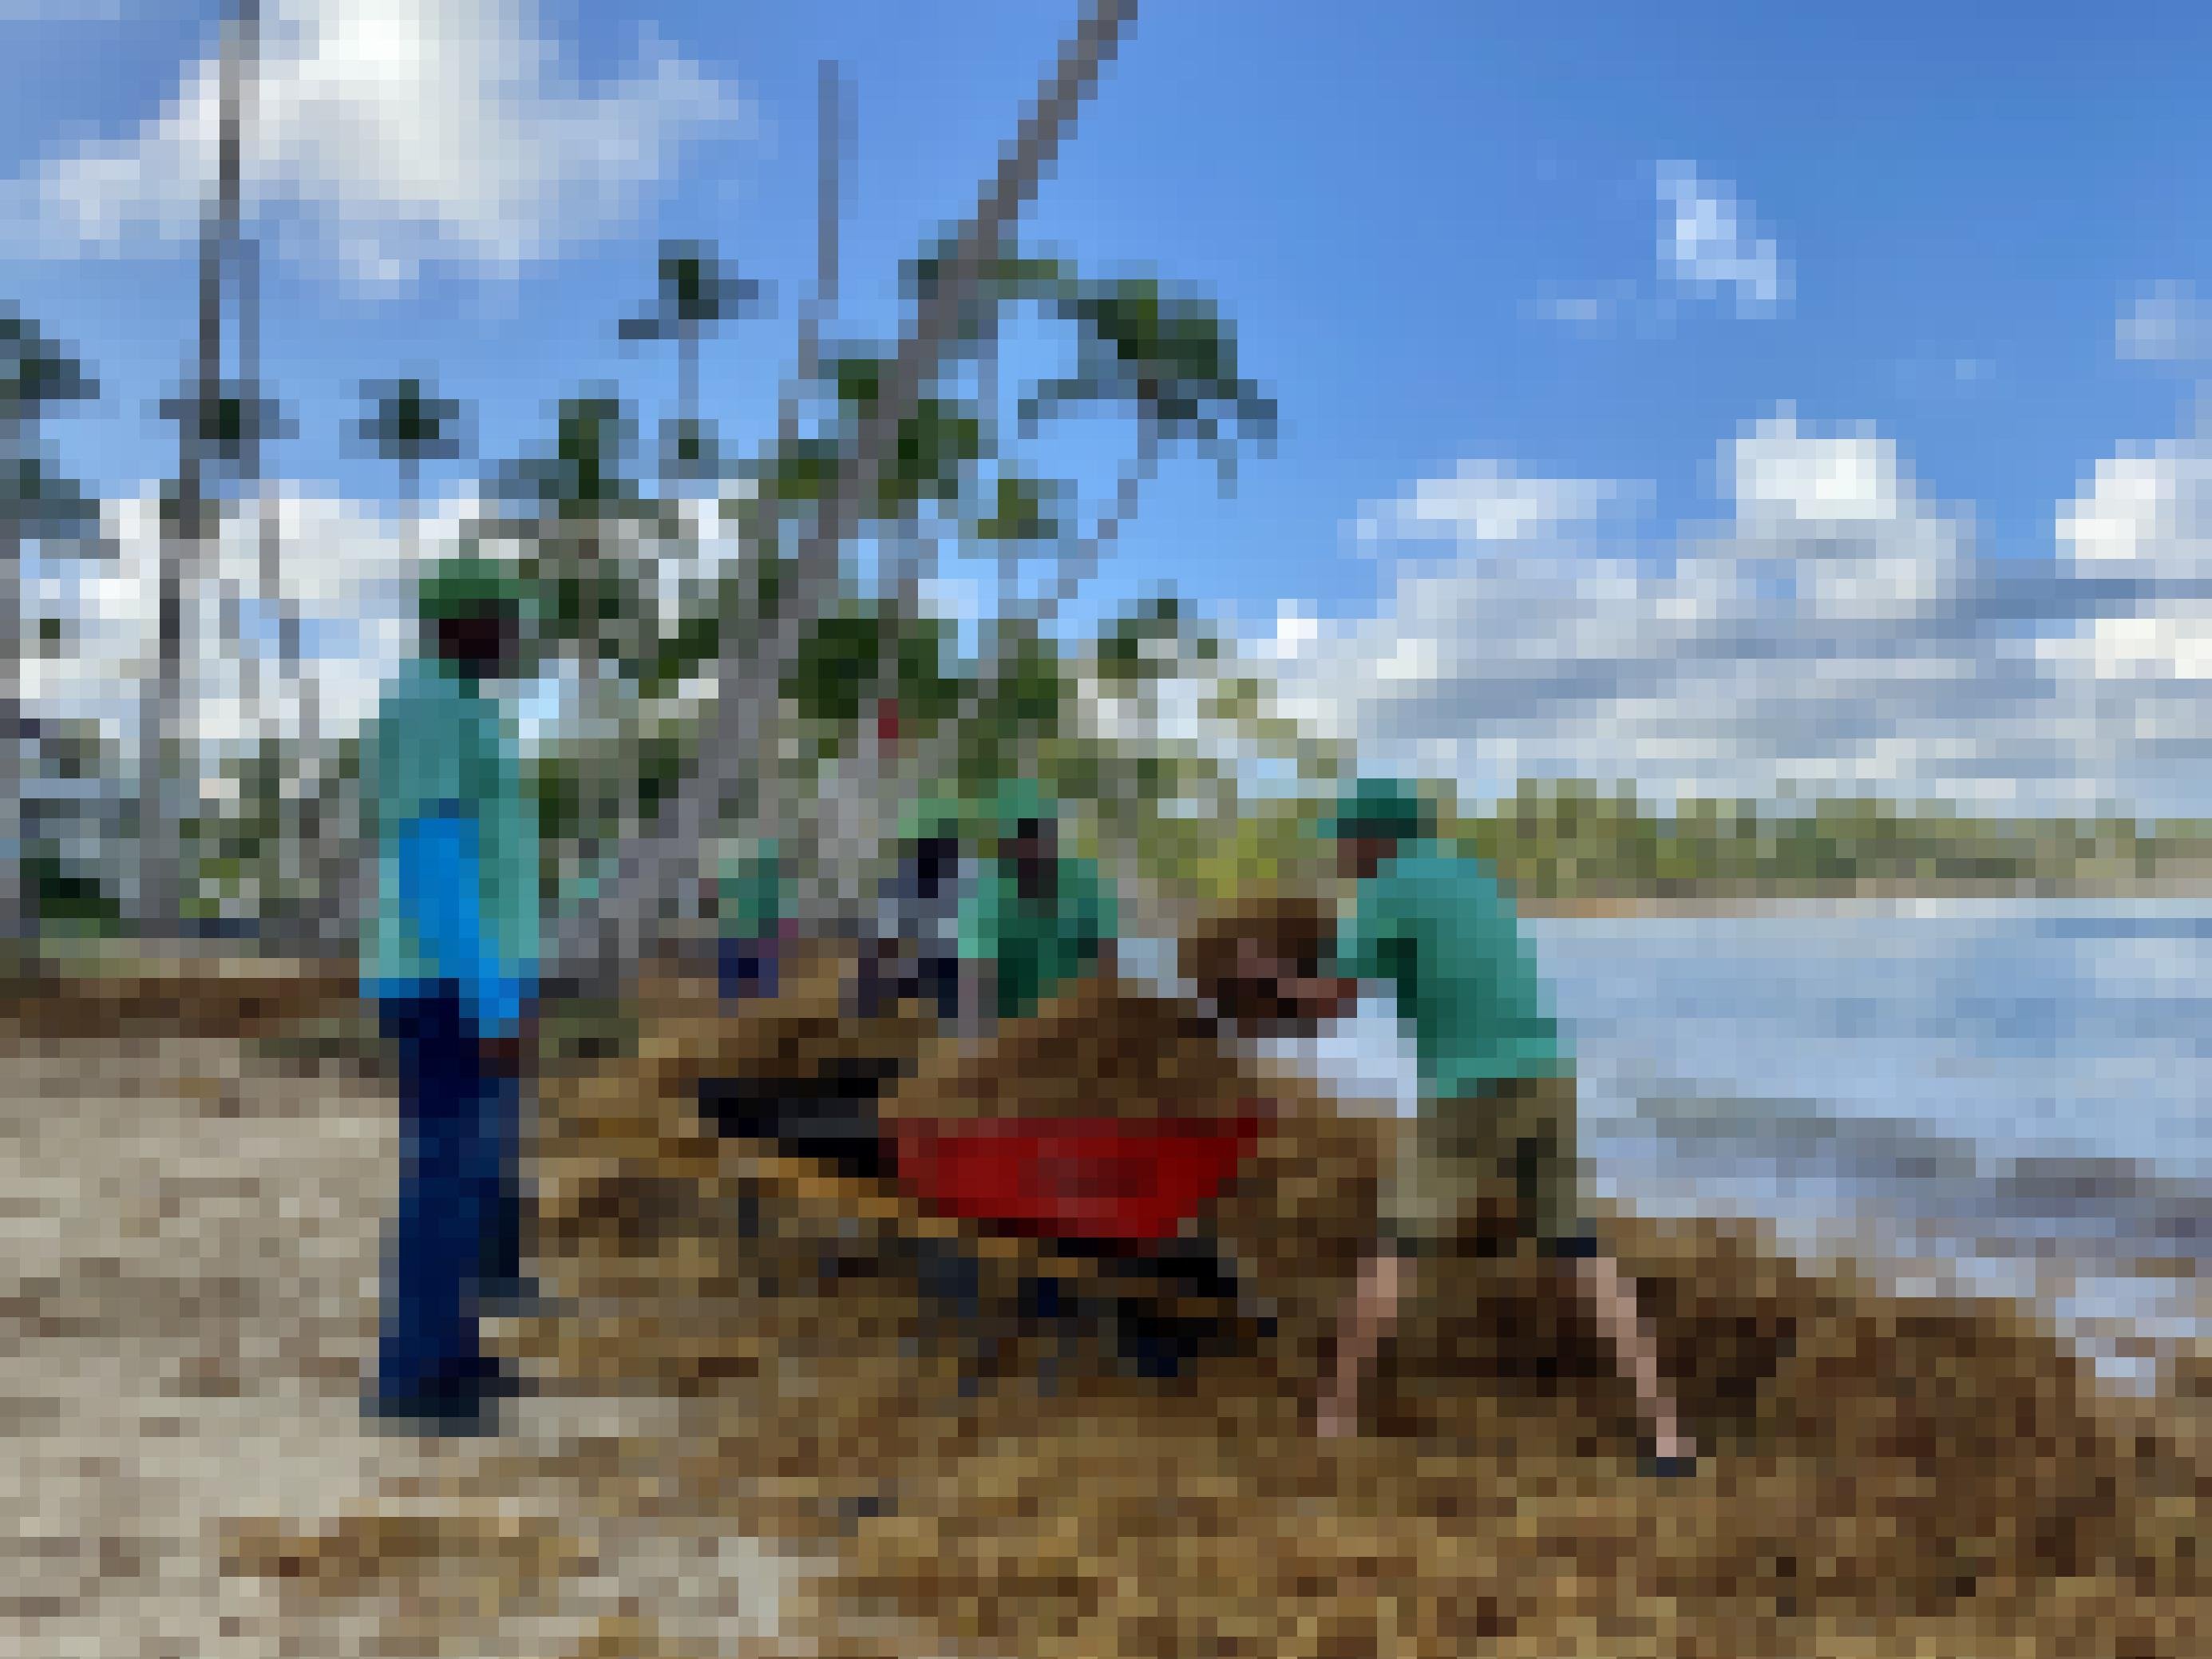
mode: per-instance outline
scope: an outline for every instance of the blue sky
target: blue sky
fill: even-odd
[[[1101,600],[1165,581],[1261,624],[1288,600],[1352,623],[1388,619],[1398,578],[1354,548],[1362,513],[1463,467],[1633,486],[1632,557],[1662,570],[1703,525],[1741,523],[1739,441],[1786,408],[1806,434],[1868,431],[1979,559],[2048,561],[2064,551],[2053,526],[2105,464],[2139,446],[2187,442],[2201,330],[2191,288],[2209,262],[2201,202],[2212,129],[2198,114],[2207,24],[2200,7],[2027,8],[1996,30],[1970,4],[1528,8],[1406,3],[1346,11],[1296,0],[1147,7],[1030,222],[1035,236],[1100,268],[1144,266],[1202,287],[1237,320],[1247,366],[1280,400],[1282,439],[1224,498],[1202,460],[1170,465],[1123,541]],[[896,320],[896,264],[932,226],[962,212],[1075,9],[1023,0],[775,7],[671,0],[636,9],[580,0],[301,0],[288,9],[322,23],[431,17],[440,55],[534,15],[559,70],[524,86],[508,120],[453,129],[557,151],[580,108],[634,109],[649,159],[629,171],[574,151],[510,166],[455,158],[447,204],[484,251],[487,190],[562,172],[604,189],[493,228],[526,247],[512,280],[466,257],[373,295],[342,282],[328,251],[270,270],[264,355],[305,428],[275,465],[359,497],[389,489],[380,470],[343,453],[337,431],[360,379],[420,368],[477,403],[483,452],[510,456],[543,434],[553,398],[612,378],[657,416],[672,390],[667,362],[617,344],[613,321],[647,299],[653,237],[710,235],[777,289],[778,319],[739,327],[706,356],[708,409],[739,433],[764,431],[811,259],[815,64],[840,58],[860,100],[844,262],[846,327],[866,335]],[[165,464],[167,436],[147,411],[185,356],[196,296],[179,258],[55,258],[15,222],[0,250],[0,286],[92,357],[112,396],[54,429],[69,464],[120,491]],[[210,0],[118,0],[119,21],[0,21],[14,97],[0,100],[0,176],[27,177],[88,138],[131,141],[209,44]],[[398,139],[324,151],[325,168],[390,176]],[[1703,203],[1710,237],[1670,266],[1668,238]],[[2116,348],[2116,327],[2146,303],[2134,355]],[[0,0],[0,17],[67,9],[43,0]],[[1445,547],[1494,542],[1458,524]],[[327,93],[328,62],[296,79]]]

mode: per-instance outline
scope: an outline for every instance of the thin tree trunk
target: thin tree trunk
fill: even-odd
[[[592,933],[567,945],[568,951],[605,948],[606,923],[628,924],[633,939],[658,906],[680,858],[696,849],[769,722],[763,702],[781,684],[802,642],[836,592],[844,545],[860,520],[861,505],[872,498],[899,429],[951,337],[985,261],[996,254],[1020,211],[1031,197],[1135,14],[1137,0],[1096,0],[986,185],[936,284],[891,362],[879,401],[863,422],[854,446],[810,534],[803,540],[790,590],[781,593],[767,649],[746,661],[724,658],[721,695],[714,711],[701,763],[605,904],[586,918]],[[772,480],[764,482],[757,519],[773,535],[777,514]]]
[[[679,371],[678,441],[674,456],[679,477],[695,477],[697,459],[697,366],[699,325],[694,319],[679,320]],[[672,499],[677,492],[670,487],[671,481],[664,480],[664,495]]]
[[[200,274],[200,337],[197,394],[184,410],[186,433],[181,456],[176,536],[162,548],[157,626],[158,672],[142,702],[141,850],[143,881],[141,910],[146,925],[156,934],[174,933],[181,921],[183,903],[181,763],[185,745],[181,693],[183,618],[182,562],[201,556],[207,530],[204,498],[207,425],[216,419],[222,394],[222,273],[239,216],[239,88],[245,16],[255,0],[238,0],[240,9],[224,28],[221,68],[217,199],[212,222],[204,228]]]
[[[4,740],[4,754],[0,754],[0,944],[12,949],[25,935],[29,910],[23,877],[23,786],[27,768],[35,774],[37,747],[26,740],[22,687],[22,588],[21,563],[24,540],[21,510],[11,502],[0,511],[0,740]],[[0,421],[0,463],[11,463],[21,452],[25,422]]]

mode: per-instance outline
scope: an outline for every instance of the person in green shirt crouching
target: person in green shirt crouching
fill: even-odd
[[[1367,779],[1349,790],[1326,830],[1334,841],[1340,874],[1356,884],[1356,903],[1340,927],[1335,971],[1344,980],[1390,986],[1419,1061],[1422,1103],[1394,1169],[1385,1170],[1379,1215],[1381,1235],[1340,1321],[1333,1377],[1322,1399],[1316,1427],[1323,1438],[1346,1435],[1357,1424],[1361,1390],[1380,1341],[1396,1321],[1407,1264],[1450,1241],[1482,1194],[1501,1188],[1516,1195],[1520,1221],[1554,1259],[1572,1267],[1575,1285],[1634,1384],[1650,1437],[1646,1468],[1668,1474],[1690,1472],[1697,1455],[1659,1378],[1654,1343],[1639,1315],[1632,1286],[1599,1244],[1587,1217],[1572,1066],[1509,900],[1478,863],[1437,843],[1429,802],[1407,784]]]
[[[1061,854],[1055,811],[1042,792],[1024,782],[1001,789],[993,811],[998,845],[961,904],[957,932],[962,983],[959,1002],[963,1027],[972,1038],[991,1021],[1024,1018],[1073,979],[1113,970],[1118,919],[1115,892],[1091,860]]]

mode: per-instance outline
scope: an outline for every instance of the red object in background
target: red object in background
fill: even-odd
[[[1139,1121],[1111,1118],[952,1121],[902,1120],[890,1125],[901,1181],[918,1195],[945,1212],[966,1219],[996,1223],[1029,1235],[1134,1245],[1164,1240],[1216,1196],[1256,1143],[1265,1120],[1255,1112],[1233,1119]]]
[[[900,734],[900,717],[896,702],[886,698],[878,703],[876,718],[877,734],[879,744],[886,746],[896,744]]]

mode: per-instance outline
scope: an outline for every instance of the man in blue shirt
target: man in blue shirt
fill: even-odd
[[[1317,1427],[1325,1438],[1347,1433],[1356,1422],[1361,1387],[1377,1345],[1395,1321],[1407,1261],[1446,1245],[1481,1196],[1499,1189],[1516,1197],[1522,1224],[1555,1260],[1572,1267],[1575,1285],[1635,1385],[1651,1437],[1650,1456],[1662,1473],[1686,1472],[1696,1455],[1659,1380],[1652,1340],[1639,1316],[1633,1291],[1589,1226],[1578,1149],[1572,1066],[1508,899],[1477,863],[1437,844],[1427,800],[1395,780],[1366,780],[1350,789],[1330,825],[1342,875],[1358,884],[1356,905],[1339,933],[1336,972],[1346,981],[1389,985],[1420,1065],[1421,1104],[1395,1168],[1385,1170],[1380,1204],[1382,1240],[1365,1264],[1340,1326],[1334,1380],[1321,1405]]]
[[[515,669],[523,592],[500,567],[472,557],[446,563],[423,581],[417,597],[431,652],[413,660],[386,690],[362,744],[362,781],[376,851],[377,908],[362,950],[362,980],[398,1052],[403,1164],[396,1237],[386,1276],[376,1377],[367,1403],[372,1414],[433,1431],[468,1431],[490,1426],[490,1404],[506,1384],[480,1347],[476,1317],[489,1298],[526,1297],[521,1276],[521,1194],[517,1167],[522,1059],[532,1038],[539,944],[538,845],[533,805],[521,786],[509,724],[483,688]]]

